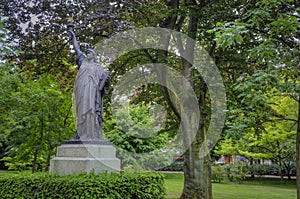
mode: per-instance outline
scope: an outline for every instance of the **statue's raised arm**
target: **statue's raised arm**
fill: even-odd
[[[73,30],[69,29],[68,31],[70,38],[71,38],[73,47],[76,53],[76,62],[78,66],[79,69],[82,63],[84,58],[84,54],[81,52],[80,47],[76,38],[76,36]]]

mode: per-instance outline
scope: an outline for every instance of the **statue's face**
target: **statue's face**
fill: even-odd
[[[88,50],[86,55],[86,59],[89,61],[95,60],[95,55],[92,51]]]

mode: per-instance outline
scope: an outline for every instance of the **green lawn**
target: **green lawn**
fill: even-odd
[[[281,181],[280,179],[250,179],[242,184],[230,183],[213,183],[213,199],[231,199],[235,198],[242,199],[296,199],[296,189],[295,180],[288,181],[288,180]],[[165,182],[167,193],[167,199],[178,199],[180,195],[183,188],[183,174],[166,174]]]
[[[20,174],[29,174],[32,172],[28,170],[20,172],[18,171],[12,171],[0,170],[0,177],[3,177],[11,175]]]
[[[0,177],[5,176],[11,175],[19,173],[20,172],[14,171],[12,171],[0,170]]]

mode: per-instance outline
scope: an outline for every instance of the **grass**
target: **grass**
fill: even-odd
[[[181,193],[183,189],[183,181],[184,179],[183,174],[165,174],[165,185],[168,199],[179,198]]]
[[[0,177],[4,177],[13,175],[18,174],[22,174],[20,173],[25,174],[29,174],[32,172],[28,170],[20,172],[18,171],[12,171],[0,170]]]
[[[228,182],[224,183],[212,183],[213,191],[213,199],[231,199],[235,198],[242,199],[296,199],[296,184],[295,180],[285,180],[281,181],[281,179],[267,179],[264,178],[260,179],[249,179],[242,184],[232,183]],[[167,193],[167,199],[175,199],[179,198],[183,188],[183,174],[166,174],[165,184]]]

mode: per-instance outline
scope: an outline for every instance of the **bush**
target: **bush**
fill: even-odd
[[[183,164],[174,163],[174,162],[169,165],[162,168],[156,169],[159,171],[183,171]]]
[[[150,173],[128,173],[116,174],[80,174],[64,176],[60,176],[48,174],[18,175],[0,178],[0,185],[1,189],[0,192],[1,198],[79,198],[100,198],[129,199],[133,198],[138,199],[164,198],[165,194],[164,181],[163,175]]]
[[[235,182],[241,183],[246,179],[246,175],[247,175],[249,171],[247,167],[244,163],[240,162],[241,163],[228,164],[224,166],[225,171],[226,170],[228,178],[230,181]]]
[[[280,167],[278,165],[274,164],[269,164],[271,165],[265,164],[254,164],[249,166],[249,171],[250,173],[258,176],[267,175],[271,175],[278,174],[278,172],[280,169]]]
[[[216,182],[220,183],[225,180],[226,174],[226,170],[225,172],[224,166],[220,165],[215,165],[217,166],[212,166],[212,181],[215,182]]]

